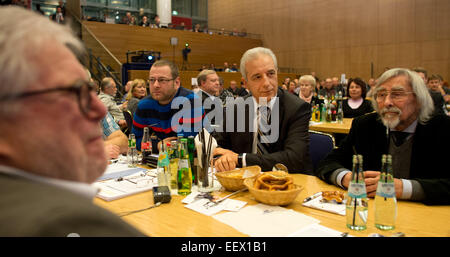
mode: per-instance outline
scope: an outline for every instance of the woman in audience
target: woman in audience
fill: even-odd
[[[133,115],[137,108],[137,106],[139,101],[147,95],[145,81],[141,79],[135,79],[131,85],[131,86],[126,99],[127,101],[127,108]]]
[[[349,79],[347,86],[347,93],[348,99],[343,101],[343,110],[345,118],[354,118],[373,111],[373,106],[372,108],[371,102],[365,99],[367,91],[366,83],[360,78],[355,78],[353,79]]]
[[[300,87],[299,98],[303,99],[303,100],[312,105],[314,101],[314,104],[318,103],[318,100],[316,96],[314,96],[314,89],[316,85],[316,81],[314,77],[310,75],[304,75],[300,77],[299,82]]]

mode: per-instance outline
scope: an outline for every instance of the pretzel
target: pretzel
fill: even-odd
[[[294,188],[293,182],[293,178],[292,177],[288,175],[288,173],[280,171],[276,171],[272,172],[266,172],[262,175],[258,176],[253,186],[257,189],[272,191],[282,191],[289,190]]]
[[[323,191],[322,194],[322,198],[326,201],[333,201],[333,200],[337,202],[338,203],[342,203],[344,199],[344,193],[343,193],[339,191]]]

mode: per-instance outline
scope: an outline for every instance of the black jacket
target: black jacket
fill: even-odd
[[[254,165],[260,165],[263,171],[270,171],[276,163],[283,163],[291,173],[299,173],[312,174],[313,170],[309,154],[309,136],[308,132],[309,122],[311,116],[310,105],[286,91],[278,88],[277,96],[279,101],[279,109],[278,113],[279,125],[279,135],[276,143],[272,143],[269,149],[270,154],[262,155],[252,154],[253,134],[250,129],[249,110],[254,110],[253,106],[245,105],[245,110],[241,108],[234,108],[234,124],[226,124],[226,109],[224,115],[224,131],[227,131],[227,126],[233,126],[233,132],[225,132],[216,134],[216,138],[220,147],[231,150],[237,153],[246,153],[246,162],[247,166]],[[244,132],[237,132],[238,118],[243,113],[246,115],[239,121],[246,125]],[[272,110],[272,117],[277,114],[276,110]],[[241,99],[242,101],[252,96],[248,96]]]
[[[424,202],[426,204],[450,204],[450,175],[448,161],[448,147],[450,144],[450,117],[442,115],[438,115],[429,120],[425,125],[418,123],[416,129],[413,139],[410,170],[410,179],[418,181],[421,185],[426,195]],[[354,119],[349,134],[343,141],[339,148],[335,149],[323,160],[319,164],[316,172],[318,177],[331,184],[330,176],[336,169],[344,167],[351,170],[352,166],[352,155],[354,154],[353,145],[357,153],[363,155],[363,170],[372,170],[379,171],[381,167],[381,155],[387,152],[388,144],[388,139],[386,133],[386,128],[382,123],[377,113],[370,113]],[[442,147],[437,147],[438,143]]]

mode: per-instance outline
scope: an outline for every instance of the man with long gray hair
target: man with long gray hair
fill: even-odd
[[[116,216],[91,203],[98,189],[89,185],[104,173],[107,164],[100,122],[106,113],[106,108],[98,98],[83,67],[78,61],[74,52],[81,53],[83,49],[81,42],[72,35],[69,28],[50,21],[39,14],[16,7],[1,7],[0,12],[0,99],[0,166],[0,236],[138,236],[143,235]],[[18,21],[15,17],[22,17]]]
[[[352,155],[356,153],[363,155],[363,167],[367,193],[369,197],[375,196],[381,168],[381,154],[391,154],[396,195],[398,199],[421,201],[426,204],[450,204],[450,184],[447,159],[449,151],[443,151],[435,144],[450,145],[450,117],[443,115],[433,115],[433,102],[423,81],[416,72],[406,69],[396,68],[384,72],[378,80],[375,86],[372,101],[375,112],[355,118],[348,136],[344,140],[338,149],[333,150],[319,165],[316,175],[328,182],[347,189],[351,178]]]

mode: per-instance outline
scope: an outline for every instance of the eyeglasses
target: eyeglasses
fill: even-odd
[[[400,101],[405,99],[408,94],[412,94],[415,92],[400,90],[390,90],[392,91],[384,90],[380,90],[374,94],[375,99],[378,101],[385,101],[386,98],[389,94],[392,101]]]
[[[74,93],[77,95],[79,107],[82,114],[86,116],[91,109],[92,96],[90,92],[94,92],[94,84],[90,82],[81,80],[77,80],[72,86],[68,87],[59,87],[47,89],[33,91],[25,92],[15,95],[8,95],[0,97],[0,101],[16,100],[17,99],[48,93],[63,91]]]
[[[157,78],[150,78],[149,81],[150,85],[154,85],[157,80],[160,85],[165,85],[170,81],[175,80],[173,79],[161,78],[155,79]]]

